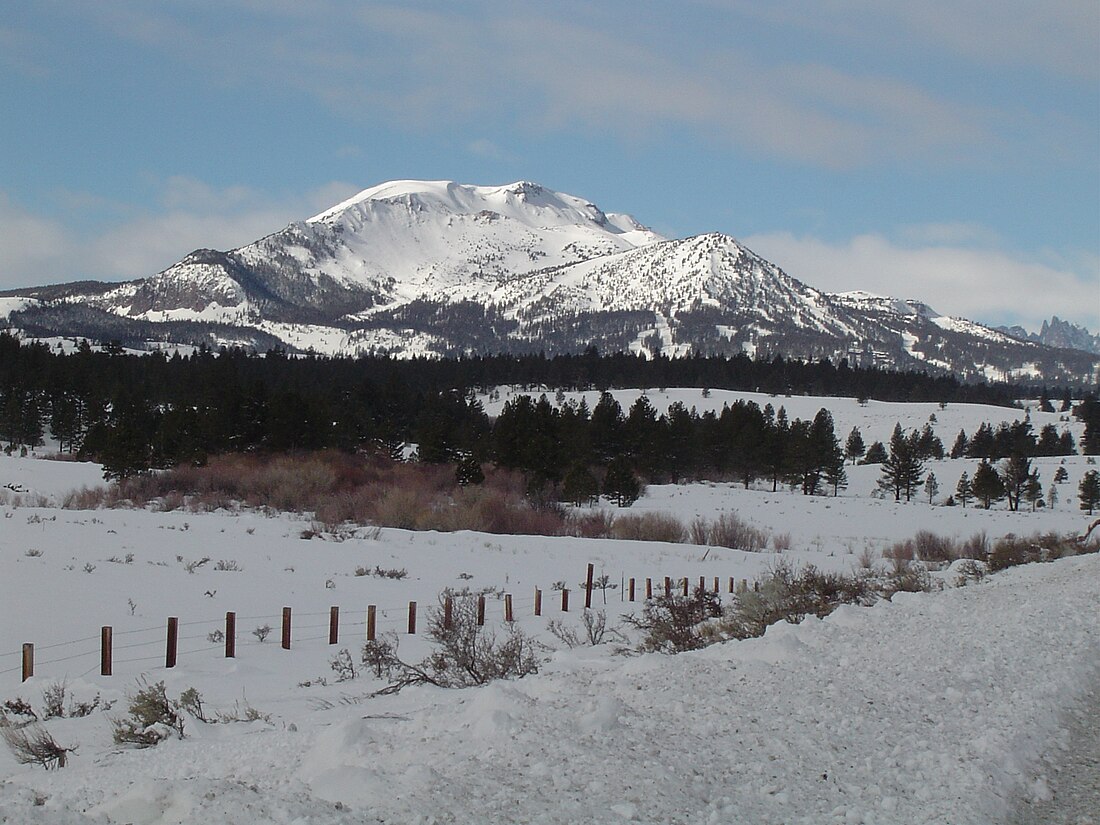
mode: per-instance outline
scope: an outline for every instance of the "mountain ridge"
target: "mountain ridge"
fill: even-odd
[[[372,186],[334,206],[234,250],[198,249],[154,276],[117,285],[81,284],[10,291],[9,296],[27,302],[8,310],[9,326],[40,337],[109,333],[137,346],[149,340],[222,344],[228,339],[263,347],[275,339],[293,351],[448,356],[481,352],[582,351],[586,348],[683,355],[696,351],[719,354],[782,355],[953,373],[970,380],[1007,379],[1093,381],[1100,358],[1068,347],[1055,348],[963,319],[942,316],[922,302],[856,292],[828,294],[799,281],[722,232],[677,239],[663,238],[629,215],[605,211],[590,201],[523,180],[501,186],[475,186],[446,181],[400,180]]]

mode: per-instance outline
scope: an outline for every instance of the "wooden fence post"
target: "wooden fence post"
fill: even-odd
[[[665,594],[666,598],[671,597],[672,590],[671,577],[666,576],[664,580],[664,584]]]
[[[112,641],[113,631],[111,626],[103,626],[101,630],[101,676],[112,676]]]
[[[713,589],[715,594],[720,593],[720,581],[718,576],[715,576],[713,582],[714,580],[714,585]]]
[[[447,630],[451,630],[453,619],[453,600],[451,596],[446,596],[444,602],[443,628]]]
[[[291,649],[291,631],[292,611],[290,607],[283,607],[282,612],[281,641],[281,647],[286,650]]]
[[[705,594],[706,589],[705,582],[705,576],[700,576],[699,583],[699,590]]]
[[[178,617],[169,617],[167,624],[166,652],[165,663],[165,668],[173,668],[176,666],[178,647]]]
[[[535,588],[534,601],[534,616],[542,616],[542,592],[539,588]]]
[[[328,641],[330,645],[334,645],[338,644],[339,628],[339,606],[330,606],[329,629],[329,637]]]
[[[652,583],[652,578],[647,576],[645,583],[646,601],[651,600],[653,596]]]
[[[225,658],[235,658],[235,635],[236,617],[235,612],[230,611],[226,613],[224,638],[225,646]]]
[[[632,576],[628,581],[629,601],[631,602],[635,602],[635,580]]]
[[[594,565],[590,562],[587,566],[586,585],[585,606],[586,610],[591,608],[591,602],[593,586]]]
[[[25,682],[34,675],[34,647],[33,643],[25,643],[22,647],[22,681]]]
[[[484,595],[479,595],[477,606],[477,622],[478,626],[483,626],[485,622],[485,599]]]
[[[682,580],[682,595],[686,598],[689,594],[689,587],[688,578],[684,577]]]
[[[505,621],[511,624],[514,620],[513,615],[512,594],[505,594],[504,598],[505,612]]]
[[[569,590],[566,588],[561,591],[562,594],[561,599],[561,606],[562,612],[568,612],[569,596]]]
[[[735,591],[735,580],[733,576],[729,576],[728,591],[732,595]]]
[[[367,609],[366,628],[366,637],[367,641],[374,641],[376,636],[376,605],[368,605]]]
[[[411,636],[416,633],[416,608],[417,604],[414,600],[409,602],[408,625],[408,632]]]

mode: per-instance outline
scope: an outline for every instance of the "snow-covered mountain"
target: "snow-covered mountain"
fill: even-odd
[[[623,351],[773,354],[952,372],[968,377],[1092,381],[1099,358],[1071,349],[1054,349],[967,321],[941,316],[922,303],[859,293],[826,294],[798,281],[722,233],[666,240],[627,215],[607,213],[591,202],[525,181],[493,188],[442,181],[396,181],[375,186],[319,214],[230,252],[200,249],[154,277],[118,285],[85,283],[16,291],[5,304],[11,325],[32,336],[82,336],[139,345],[146,341],[250,345],[347,354],[374,352],[401,355],[518,352]]]

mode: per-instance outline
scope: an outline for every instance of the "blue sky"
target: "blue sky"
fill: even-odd
[[[153,274],[200,246],[231,249],[314,213],[365,187],[397,177],[497,184],[526,179],[591,199],[607,211],[626,211],[668,236],[725,231],[810,285],[831,291],[857,289],[924,300],[943,313],[1035,328],[1052,313],[1100,331],[1100,6],[1093,0],[816,0],[633,2],[365,2],[268,0],[40,2],[7,5],[0,22],[0,288],[86,278],[116,280]]]

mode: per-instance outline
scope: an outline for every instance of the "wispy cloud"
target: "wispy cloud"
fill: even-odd
[[[193,178],[177,175],[159,183],[159,207],[142,209],[128,204],[107,204],[99,197],[69,192],[60,196],[67,210],[65,218],[47,218],[17,204],[0,191],[0,289],[81,279],[121,280],[149,276],[163,269],[198,247],[230,249],[246,244],[348,197],[357,187],[336,181],[298,195],[274,195],[242,186],[215,187]],[[100,221],[91,229],[82,218],[81,212],[103,213],[106,209],[113,217],[104,228]]]
[[[852,61],[799,60],[796,56],[729,44],[721,38],[660,38],[627,17],[592,12],[579,6],[551,7],[488,0],[458,9],[447,5],[415,8],[385,3],[350,3],[326,0],[310,5],[310,14],[284,3],[237,2],[235,14],[217,27],[193,22],[173,4],[155,6],[105,0],[83,10],[113,34],[168,53],[219,83],[255,82],[275,91],[295,90],[354,120],[382,117],[414,127],[451,122],[564,132],[595,128],[627,142],[688,127],[715,144],[826,167],[854,167],[900,159],[934,163],[996,150],[1002,126],[1013,114],[895,77],[881,67],[871,71]],[[947,49],[935,13],[906,12],[899,3],[875,17],[883,27],[911,25],[917,36]],[[810,22],[831,23],[829,12],[806,12]],[[968,21],[1002,15],[981,15],[967,4]],[[728,3],[729,9],[745,14],[739,3]],[[1014,38],[1014,28],[1001,36],[1006,43]],[[1042,133],[1042,122],[1025,127]],[[941,2],[942,19],[951,18]]]
[[[905,299],[920,299],[941,313],[993,324],[1019,323],[1034,330],[1054,314],[1096,330],[1100,328],[1096,291],[1100,282],[1100,257],[1083,253],[1076,260],[1036,261],[987,244],[996,235],[979,227],[964,225],[930,225],[904,229],[899,233],[908,243],[877,234],[862,234],[840,243],[784,232],[750,235],[742,242],[808,285],[830,292],[859,290]]]

